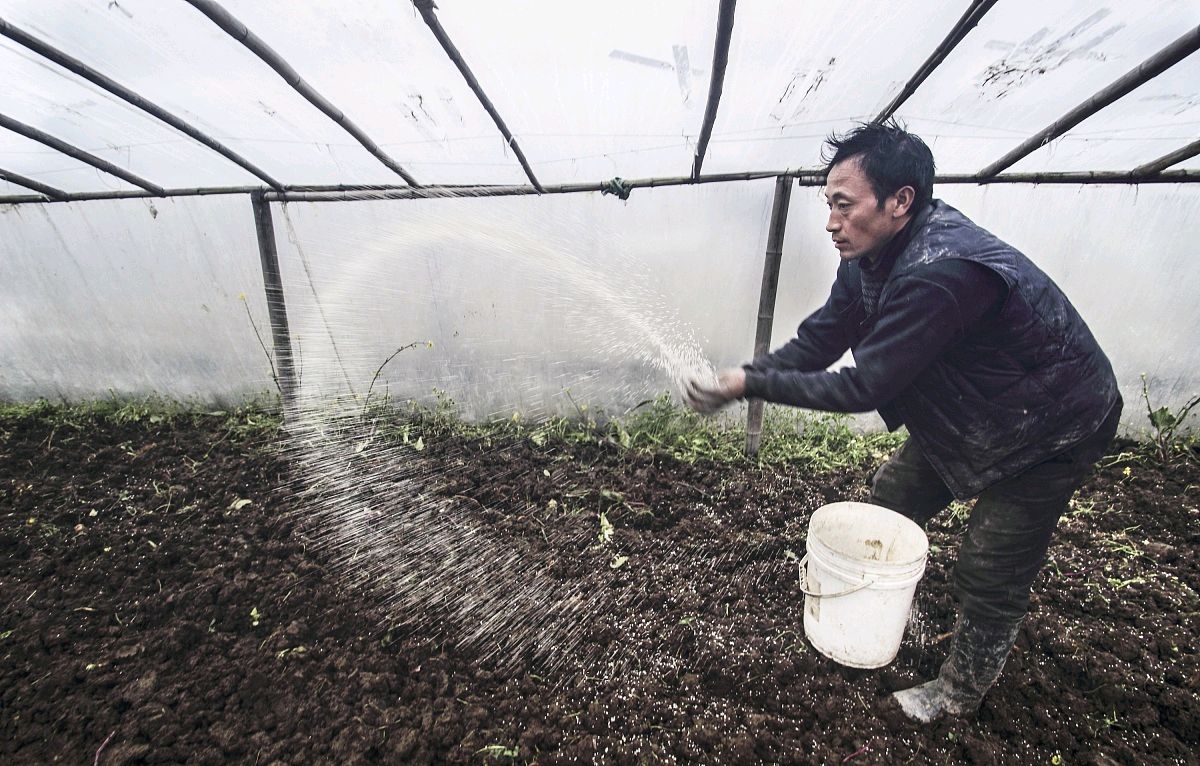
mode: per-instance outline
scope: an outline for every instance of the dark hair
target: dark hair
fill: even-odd
[[[844,134],[832,133],[826,140],[826,149],[822,154],[827,173],[834,165],[853,157],[858,157],[862,168],[873,188],[879,207],[883,205],[885,199],[904,186],[910,186],[916,191],[912,211],[918,211],[931,201],[935,167],[931,151],[921,138],[907,131],[890,119],[883,123],[861,123]]]

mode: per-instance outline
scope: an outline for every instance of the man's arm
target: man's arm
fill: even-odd
[[[849,334],[843,326],[843,317],[854,298],[847,285],[848,264],[844,263],[839,266],[838,273],[826,303],[819,309],[811,314],[798,328],[796,337],[774,352],[757,357],[744,367],[747,373],[754,372],[760,373],[772,370],[791,370],[804,371],[823,370],[838,360],[849,347]]]
[[[905,276],[888,302],[875,325],[855,351],[856,366],[835,372],[774,369],[746,371],[743,395],[777,403],[836,412],[862,412],[874,410],[892,400],[949,347],[960,340],[971,327],[1000,306],[1008,291],[1001,278],[982,265],[955,259],[934,264],[913,275]]]

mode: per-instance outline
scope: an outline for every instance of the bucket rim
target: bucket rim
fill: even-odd
[[[851,510],[858,511],[879,511],[887,514],[889,522],[898,524],[901,528],[918,534],[922,543],[920,554],[885,562],[877,561],[876,566],[882,565],[889,571],[893,571],[897,568],[910,567],[920,563],[923,571],[928,555],[930,545],[928,537],[923,528],[910,519],[890,508],[860,501],[839,501],[821,506],[810,516],[807,533],[806,548],[811,550],[815,543],[835,557],[855,562],[873,569],[868,559],[862,559],[845,554],[829,545],[813,534],[814,523],[819,521],[823,516],[833,516],[839,511]]]
[[[927,567],[927,554],[908,562],[885,562],[851,558],[830,547],[815,537],[807,541],[805,555],[818,566],[842,580],[849,582],[868,579],[872,581],[874,589],[881,590],[902,589],[921,579]]]

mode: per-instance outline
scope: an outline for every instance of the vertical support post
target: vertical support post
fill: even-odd
[[[788,176],[777,177],[766,251],[758,314],[754,352],[755,357],[768,352],[770,344],[777,293],[784,237],[791,192],[791,180]],[[748,408],[747,435],[747,453],[751,456],[757,455],[761,444],[763,412],[764,404],[762,400],[751,399]]]
[[[251,195],[267,304],[272,332],[276,376],[282,399],[285,422],[293,414],[297,385],[284,295],[280,272],[276,241],[270,204],[260,190]]]

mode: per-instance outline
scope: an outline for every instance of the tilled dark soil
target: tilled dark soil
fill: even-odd
[[[931,529],[932,552],[914,627],[895,664],[876,672],[846,669],[816,653],[804,639],[796,569],[810,512],[829,500],[862,498],[870,466],[835,476],[746,465],[696,464],[624,451],[606,442],[575,444],[510,437],[427,437],[421,459],[440,469],[436,488],[483,521],[497,539],[554,559],[556,577],[578,579],[611,596],[611,607],[580,627],[592,652],[525,667],[495,666],[453,645],[388,631],[375,606],[331,574],[304,526],[298,479],[268,444],[239,437],[220,416],[74,428],[52,418],[0,422],[0,762],[18,764],[581,763],[1196,763],[1200,739],[1200,569],[1200,471],[1195,460],[1162,471],[1146,460],[1114,455],[1080,494],[1062,526],[1013,656],[977,718],[919,726],[907,722],[886,695],[937,672],[955,610],[948,583],[962,521],[950,510]],[[591,541],[559,552],[546,548],[562,538]],[[606,543],[597,529],[601,511],[614,528]]]

